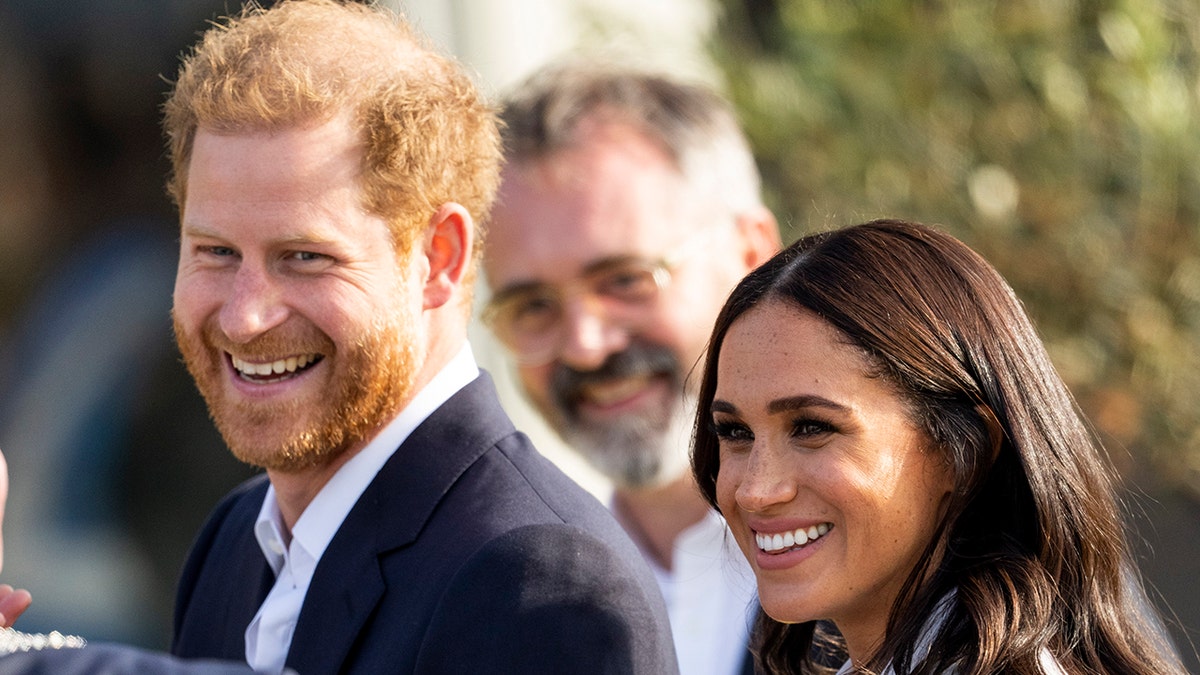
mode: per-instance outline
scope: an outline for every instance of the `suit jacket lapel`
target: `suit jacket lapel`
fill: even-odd
[[[230,579],[242,580],[241,587],[228,589],[234,600],[230,602],[229,620],[219,622],[225,631],[224,644],[229,645],[232,650],[227,657],[239,660],[245,659],[245,632],[275,583],[275,576],[268,563],[261,553],[255,540],[251,555],[241,561],[238,569],[230,573]]]
[[[458,392],[415,429],[385,464],[348,515],[319,561],[301,611],[286,664],[300,672],[337,672],[372,611],[386,591],[402,593],[403,589],[385,587],[378,559],[381,554],[412,543],[443,496],[468,467],[501,438],[515,430],[500,406],[490,376],[483,374]]]
[[[230,502],[228,512],[218,521],[210,522],[198,537],[191,558],[182,573],[180,588],[189,590],[188,596],[179,598],[188,608],[185,615],[177,618],[175,642],[171,648],[174,653],[186,656],[201,655],[218,655],[224,658],[240,660],[245,658],[244,632],[274,583],[274,576],[254,537],[254,524],[266,493],[267,477],[263,474],[240,487],[241,494]],[[197,565],[208,559],[226,561],[219,569]]]
[[[245,659],[245,631],[275,583],[275,575],[261,551],[253,532],[253,525],[266,490],[255,492],[253,498],[247,500],[246,512],[253,511],[248,528],[239,528],[245,535],[245,540],[236,549],[243,553],[236,561],[234,568],[228,571],[229,595],[227,619],[219,622],[221,628],[213,627],[214,633],[219,630],[224,633],[222,653],[228,652],[229,658]]]

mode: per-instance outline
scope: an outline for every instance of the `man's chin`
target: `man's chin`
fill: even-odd
[[[560,430],[560,435],[569,447],[580,455],[595,469],[613,483],[615,487],[631,490],[649,490],[670,484],[682,476],[688,469],[686,453],[670,443],[661,431],[648,438],[643,434],[618,434],[608,433],[601,435],[573,428]]]
[[[232,453],[238,460],[274,473],[287,474],[300,473],[327,465],[344,452],[344,448],[315,449],[290,447],[264,451],[259,448],[249,449],[241,449],[231,446]]]
[[[260,427],[248,432],[245,428],[232,429],[225,425],[217,424],[232,453],[238,460],[273,472],[294,473],[326,465],[340,454],[347,445],[344,439],[334,439],[315,431],[304,431],[268,432]]]

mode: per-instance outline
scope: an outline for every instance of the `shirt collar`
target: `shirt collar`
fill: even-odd
[[[409,435],[426,419],[456,393],[479,376],[479,370],[469,343],[465,342],[460,350],[389,424],[382,429],[364,448],[342,466],[321,489],[301,515],[292,531],[292,546],[300,545],[315,562],[320,558],[347,515],[379,471]],[[253,531],[265,558],[277,575],[287,559],[281,537],[284,528],[273,485],[269,486]]]

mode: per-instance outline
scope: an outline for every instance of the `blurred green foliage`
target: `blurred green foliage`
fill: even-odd
[[[720,14],[711,49],[761,162],[769,201],[784,224],[785,237],[880,216],[899,217],[940,225],[977,249],[999,268],[1025,302],[1061,372],[1123,471],[1139,465],[1200,492],[1200,4],[1193,0],[945,0],[718,0]]]

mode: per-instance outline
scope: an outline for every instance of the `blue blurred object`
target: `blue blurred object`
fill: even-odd
[[[29,631],[67,630],[90,638],[162,647],[168,632],[173,580],[190,537],[217,496],[251,471],[234,462],[211,427],[199,397],[178,360],[172,340],[169,315],[176,257],[173,224],[130,221],[103,228],[69,256],[29,305],[29,310],[5,345],[0,377],[0,445],[7,455],[12,479],[4,532],[8,541],[3,579],[31,590],[36,601],[20,622]],[[168,546],[152,543],[155,539],[174,541]]]

